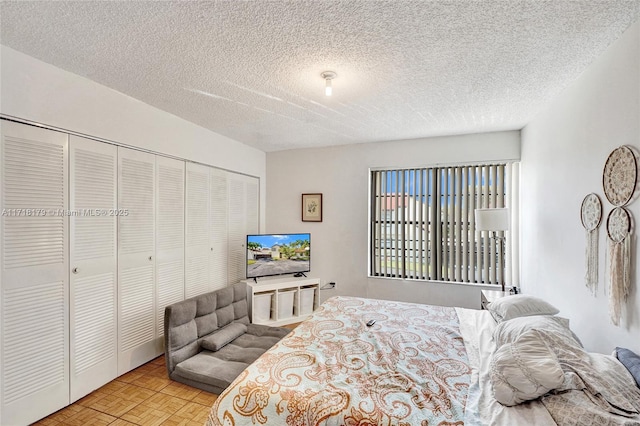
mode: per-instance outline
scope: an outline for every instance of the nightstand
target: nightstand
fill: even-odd
[[[505,297],[510,295],[509,291],[491,290],[481,290],[481,309],[486,310],[488,304],[500,298]]]

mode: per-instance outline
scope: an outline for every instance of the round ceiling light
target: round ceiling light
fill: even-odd
[[[325,95],[327,96],[331,96],[332,94],[332,85],[331,81],[338,76],[337,75],[336,73],[332,71],[325,71],[321,73],[321,77],[326,81],[325,91]]]

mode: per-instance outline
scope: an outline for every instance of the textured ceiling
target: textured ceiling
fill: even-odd
[[[522,128],[548,102],[569,84],[640,15],[640,0],[581,1],[501,0],[475,1],[285,1],[87,2],[0,2],[1,44],[95,81],[216,132],[267,152],[288,149]],[[335,70],[334,97],[325,97],[321,71]]]

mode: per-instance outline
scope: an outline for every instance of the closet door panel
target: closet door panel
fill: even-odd
[[[233,285],[246,277],[245,252],[246,237],[245,230],[245,189],[243,181],[237,176],[232,175],[229,182],[229,201],[228,206],[229,210],[228,233],[228,285]]]
[[[70,140],[70,227],[70,345],[70,398],[73,402],[117,377],[117,214],[117,148],[112,145],[98,142],[71,135]]]
[[[259,180],[256,178],[247,177],[245,185],[246,208],[245,213],[245,234],[255,234],[259,232]]]
[[[258,216],[259,202],[258,179],[252,177],[231,173],[229,175],[229,199],[228,206],[229,210],[228,233],[228,285],[234,284],[246,278],[246,234],[258,233]]]
[[[185,180],[185,162],[158,156],[156,160],[156,187],[157,195],[156,210],[157,214],[156,233],[156,270],[157,292],[156,335],[161,338],[164,333],[164,310],[166,306],[180,301],[184,299],[184,261],[185,257],[184,246],[184,224],[185,204],[184,200]]]
[[[209,263],[211,250],[210,244],[209,215],[209,200],[210,196],[209,181],[209,167],[187,162],[186,167],[186,222],[185,237],[186,251],[185,294],[187,298],[211,291],[210,278],[210,267]]]
[[[68,138],[65,134],[20,124],[0,120],[0,163],[1,167],[0,206],[2,212],[0,230],[0,253],[2,261],[0,276],[0,310],[1,314],[0,341],[0,424],[28,424],[69,404],[68,239],[68,218],[65,214],[68,204],[67,160]]]
[[[128,214],[119,216],[118,245],[118,373],[122,374],[150,360],[161,353],[156,339],[155,278],[155,155],[118,147],[118,209]]]
[[[209,262],[211,266],[211,289],[217,289],[228,286],[228,221],[229,213],[228,202],[229,198],[228,193],[228,172],[212,168],[210,171],[210,189],[211,203],[210,236],[211,254]]]

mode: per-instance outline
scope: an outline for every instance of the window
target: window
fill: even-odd
[[[516,216],[514,197],[517,186],[517,163],[506,164],[449,166],[413,169],[372,170],[370,177],[370,276],[472,283],[493,283],[512,282],[505,275],[514,256],[509,235],[516,233],[513,224]],[[474,214],[475,208],[494,208],[509,207],[512,218],[511,232],[507,232],[506,252],[501,253],[497,240],[491,237],[487,231],[476,232]],[[504,237],[505,232],[499,232],[497,237]]]

